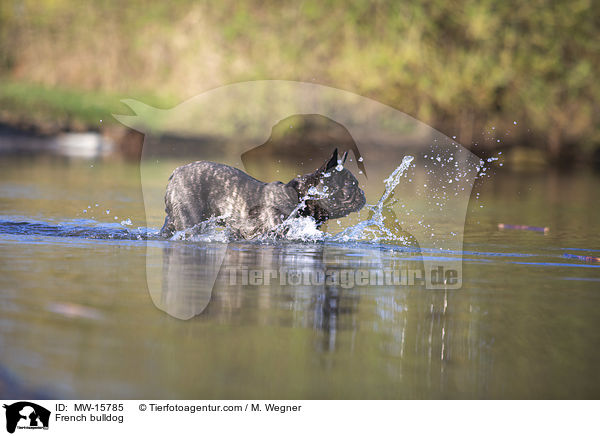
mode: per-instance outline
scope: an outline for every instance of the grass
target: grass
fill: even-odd
[[[140,100],[156,107],[166,108],[176,104],[171,99],[140,93],[125,96],[120,94],[97,91],[77,90],[72,88],[52,87],[46,85],[22,81],[8,80],[0,80],[0,114],[4,121],[35,125],[41,123],[51,123],[60,128],[70,128],[77,126],[81,129],[95,129],[105,125],[114,125],[119,123],[112,117],[112,113],[131,114],[130,109],[119,101],[125,97]]]

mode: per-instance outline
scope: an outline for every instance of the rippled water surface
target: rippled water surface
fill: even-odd
[[[463,257],[463,287],[459,290],[428,290],[418,284],[412,286],[366,285],[343,280],[318,286],[283,283],[279,279],[257,284],[238,276],[241,266],[262,271],[294,270],[309,273],[381,269],[400,264],[417,267],[426,257],[439,255],[383,244],[328,242],[219,243],[195,241],[165,241],[145,236],[157,230],[156,219],[146,220],[138,166],[120,162],[69,161],[51,157],[1,157],[0,166],[0,395],[4,397],[129,398],[594,398],[600,394],[599,362],[600,264],[578,256],[600,257],[598,175],[583,173],[498,173],[476,185],[468,210],[463,252],[443,255]],[[186,269],[170,273],[162,263],[156,265],[172,281],[195,273],[217,258],[223,260],[207,307],[187,322],[165,313],[156,306],[181,303],[173,295],[150,295],[146,274],[155,251],[168,260],[176,259]],[[549,227],[551,231],[498,230],[499,223]]]

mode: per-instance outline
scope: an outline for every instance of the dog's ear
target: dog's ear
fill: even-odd
[[[343,156],[341,160],[342,165],[345,164],[348,154],[348,151],[346,151]]]
[[[338,165],[338,152],[337,148],[335,148],[329,160],[320,167],[318,171],[322,172],[326,172],[329,171],[334,168]]]

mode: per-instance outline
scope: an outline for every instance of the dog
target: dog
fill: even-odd
[[[236,238],[251,239],[266,234],[276,228],[292,215],[299,217],[313,217],[318,227],[329,219],[340,218],[360,210],[365,204],[365,196],[353,174],[343,166],[347,157],[347,151],[339,161],[337,147],[329,159],[319,168],[312,173],[297,177],[285,184],[281,182],[264,183],[235,168],[222,164],[204,161],[195,162],[176,168],[169,179],[165,196],[165,206],[166,218],[160,233],[162,237],[169,238],[177,231],[190,228],[214,217],[220,225],[226,225]]]

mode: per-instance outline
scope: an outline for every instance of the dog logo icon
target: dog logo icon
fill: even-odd
[[[48,429],[50,416],[51,412],[43,407],[31,402],[22,401],[7,405],[2,405],[6,410],[6,428],[9,433],[14,433],[16,429]]]

